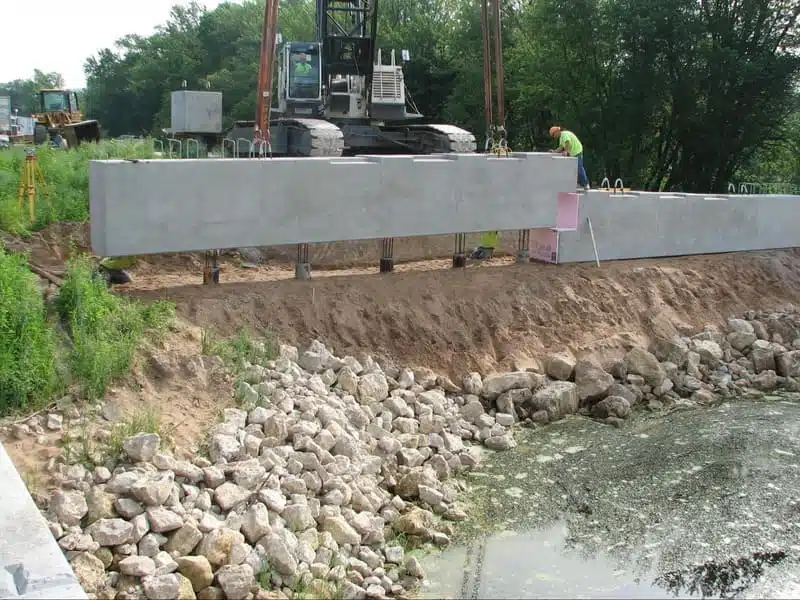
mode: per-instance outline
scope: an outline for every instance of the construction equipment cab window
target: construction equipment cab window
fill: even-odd
[[[292,51],[290,55],[289,82],[289,94],[291,98],[298,99],[314,99],[319,98],[320,94],[321,76],[319,66],[319,59],[318,55],[300,51]]]
[[[54,112],[61,111],[70,112],[77,111],[77,101],[74,92],[67,92],[59,90],[57,91],[45,91],[41,92],[41,112]]]

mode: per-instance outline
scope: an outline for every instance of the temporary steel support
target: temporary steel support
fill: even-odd
[[[394,238],[382,238],[381,244],[380,273],[388,273],[393,271],[394,261],[393,255],[394,245]]]
[[[466,234],[462,233],[455,234],[454,252],[452,260],[452,268],[462,268],[466,266]]]
[[[306,243],[297,244],[297,256],[295,272],[295,277],[298,279],[306,280],[311,278],[311,265],[309,259],[309,245]]]
[[[524,229],[518,231],[518,245],[516,261],[518,263],[525,263],[530,262],[530,255],[529,251],[530,245],[530,229]]]
[[[214,285],[219,284],[219,275],[220,271],[218,263],[219,250],[213,250],[204,252],[204,254],[203,285]]]

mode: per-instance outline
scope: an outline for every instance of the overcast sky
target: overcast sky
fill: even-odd
[[[85,86],[84,63],[87,58],[103,48],[112,46],[117,39],[129,33],[147,35],[153,32],[154,27],[167,21],[171,6],[189,4],[189,0],[71,0],[67,2],[60,0],[25,0],[4,8],[2,18],[3,26],[0,35],[0,82],[30,78],[36,68],[46,72],[56,71],[63,75],[67,88],[80,88]],[[212,10],[223,0],[198,0],[198,3]]]

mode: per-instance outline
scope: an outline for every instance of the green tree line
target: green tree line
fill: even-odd
[[[682,191],[726,191],[728,182],[738,179],[782,180],[800,184],[798,153],[800,138],[796,83],[800,68],[798,26],[799,0],[502,0],[507,125],[512,149],[537,150],[553,147],[546,131],[555,122],[575,131],[584,143],[586,167],[594,185],[604,177],[622,177],[627,187]],[[170,19],[150,37],[129,35],[87,60],[87,107],[111,135],[156,133],[170,124],[170,93],[186,81],[188,88],[222,90],[226,127],[234,120],[254,118],[263,0],[246,0],[207,11],[195,4],[173,8]],[[404,68],[409,95],[430,121],[454,123],[472,131],[483,146],[484,130],[480,17],[478,0],[379,0],[379,47],[410,50],[411,60]],[[314,0],[281,0],[278,29],[285,41],[314,39]]]
[[[10,96],[11,110],[17,110],[20,116],[27,116],[40,110],[38,95],[40,89],[59,88],[64,85],[63,78],[59,73],[51,72],[47,73],[36,69],[31,79],[19,79],[5,83],[0,83],[0,96]]]

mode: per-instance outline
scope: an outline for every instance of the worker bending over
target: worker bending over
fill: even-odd
[[[590,189],[588,178],[585,171],[583,163],[583,145],[575,134],[558,126],[552,126],[549,131],[550,137],[559,139],[559,147],[550,152],[560,153],[564,156],[574,157],[578,159],[578,170],[577,174],[578,180],[578,185],[587,191]]]
[[[499,231],[489,231],[482,234],[479,247],[474,248],[469,258],[480,260],[488,259],[492,258],[493,253],[499,242]]]

